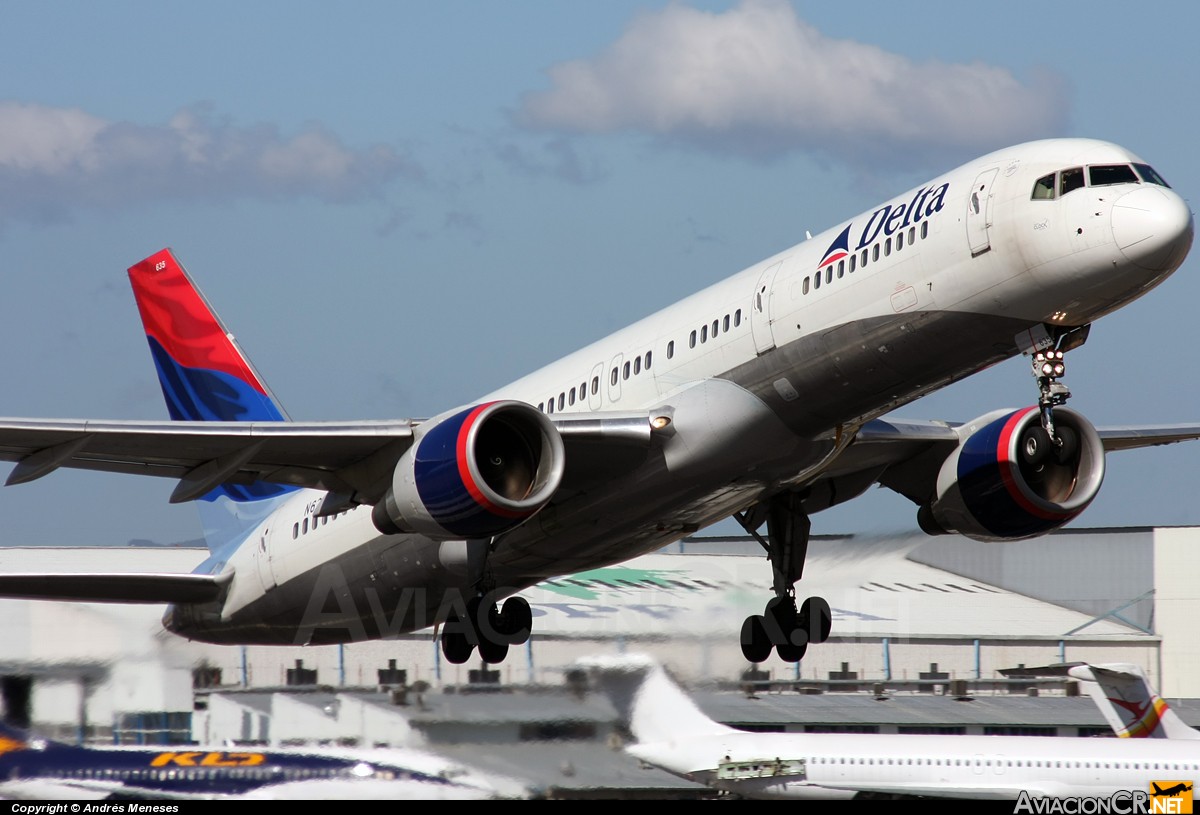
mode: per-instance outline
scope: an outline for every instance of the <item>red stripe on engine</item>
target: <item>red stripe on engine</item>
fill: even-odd
[[[472,410],[464,420],[460,428],[456,442],[456,458],[459,475],[469,495],[480,507],[489,512],[504,518],[517,518],[524,517],[528,513],[510,510],[496,505],[486,497],[471,474],[468,462],[468,441],[471,429],[481,413],[493,403],[485,403]]]

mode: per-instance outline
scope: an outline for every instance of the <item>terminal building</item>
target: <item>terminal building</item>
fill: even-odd
[[[619,733],[610,706],[582,686],[571,666],[581,657],[628,651],[650,652],[697,692],[702,707],[721,721],[754,730],[1099,735],[1106,730],[1100,713],[1063,680],[1007,680],[1000,670],[1075,661],[1136,663],[1188,723],[1200,724],[1200,647],[1191,624],[1199,615],[1200,527],[1065,530],[1031,541],[989,545],[960,537],[814,537],[798,594],[825,596],[834,611],[833,635],[795,664],[772,659],[752,667],[742,657],[737,638],[745,615],[759,613],[769,596],[770,566],[756,541],[739,538],[695,538],[623,564],[544,582],[524,593],[534,610],[534,636],[498,666],[447,664],[430,629],[388,640],[319,647],[230,647],[188,642],[161,630],[162,607],[0,600],[0,671],[6,717],[48,736],[109,743],[229,743],[283,745],[431,746],[441,752],[490,753],[494,761],[520,761],[522,750],[551,767],[559,785],[671,783],[605,748]],[[169,547],[0,549],[3,571],[188,571],[203,559],[203,550]],[[585,773],[569,751],[596,749]],[[481,743],[509,745],[502,751],[471,750]]]

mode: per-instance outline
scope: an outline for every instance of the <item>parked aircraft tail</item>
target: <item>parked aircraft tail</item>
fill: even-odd
[[[640,742],[684,741],[694,737],[731,733],[733,729],[714,721],[700,710],[695,703],[667,674],[663,667],[649,657],[638,655],[622,655],[611,657],[595,657],[580,661],[579,666],[584,669],[617,710],[620,722],[627,723],[635,739]]]
[[[1071,667],[1068,674],[1081,681],[1084,688],[1100,709],[1118,736],[1124,738],[1200,739],[1200,732],[1186,724],[1166,703],[1151,686],[1140,667],[1133,664],[1092,665],[1084,664]]]

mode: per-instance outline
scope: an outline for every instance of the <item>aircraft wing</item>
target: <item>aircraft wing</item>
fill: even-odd
[[[176,503],[196,498],[221,484],[247,484],[259,481],[324,490],[370,504],[379,499],[388,486],[395,464],[412,443],[417,420],[300,423],[296,422],[120,421],[0,419],[0,461],[18,462],[5,483],[9,485],[33,481],[61,467],[174,478],[180,481],[171,500]],[[569,470],[594,472],[621,471],[640,462],[651,438],[648,413],[614,413],[570,414],[551,417],[564,441],[568,457],[580,465]]]
[[[218,575],[166,573],[0,573],[0,597],[7,599],[45,599],[76,602],[167,604],[165,603],[201,603],[216,600],[233,576],[233,571]]]

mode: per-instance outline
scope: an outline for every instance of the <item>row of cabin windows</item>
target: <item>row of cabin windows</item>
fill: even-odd
[[[1183,771],[1200,769],[1200,765],[1174,762],[1091,761],[1010,759],[961,759],[897,758],[880,759],[853,757],[840,758],[828,757],[816,757],[808,760],[808,765],[855,765],[978,766],[1016,767],[1058,769],[1117,769]]]
[[[1170,188],[1169,186],[1155,170],[1146,164],[1119,164],[1115,165],[1097,165],[1069,168],[1041,177],[1035,182],[1031,196],[1031,200],[1052,200],[1080,188],[1142,182]]]
[[[866,268],[871,261],[878,262],[881,256],[889,257],[893,250],[893,238],[889,236],[882,244],[878,242],[868,249],[864,248],[860,253],[854,253],[840,260],[836,264],[830,263],[825,268],[814,273],[811,278],[807,277],[802,281],[802,293],[806,295],[811,291],[821,288],[823,277],[825,285],[831,283],[836,275],[839,280],[849,273],[853,273],[857,269]],[[907,245],[913,245],[918,238],[922,240],[928,237],[928,221],[922,223],[919,229],[912,225],[907,232]],[[900,252],[906,244],[906,232],[902,230],[895,235],[894,250]]]
[[[310,518],[306,515],[301,522],[294,523],[293,528],[293,539],[297,539],[302,535],[306,535],[310,530],[314,531],[320,526],[325,526],[332,520],[336,520],[347,514],[350,511],[343,511],[330,516],[312,516],[310,524]]]
[[[698,330],[691,330],[689,337],[689,348],[696,348],[697,342],[704,344],[711,338],[715,340],[720,333],[729,331],[740,326],[742,321],[741,309],[736,309],[732,315],[727,314],[722,318],[713,319],[711,325],[705,324]],[[672,358],[674,354],[674,345],[673,341],[668,344],[667,357]]]
[[[539,411],[551,414],[584,401],[589,393],[589,383],[583,382],[577,387],[572,387],[536,405]],[[615,387],[619,381],[627,380],[651,369],[653,361],[653,350],[645,353],[612,368],[610,372],[610,385]],[[742,322],[742,309],[737,309],[732,313],[713,320],[711,324],[711,337],[715,339],[722,331],[727,332],[740,326]],[[693,330],[690,335],[690,348],[696,347],[698,335],[700,343],[705,343],[710,338],[710,327],[707,323],[699,331]],[[599,376],[593,376],[590,383],[590,394],[595,397],[599,392]],[[666,357],[671,360],[675,354],[675,343],[673,339],[666,344]]]

